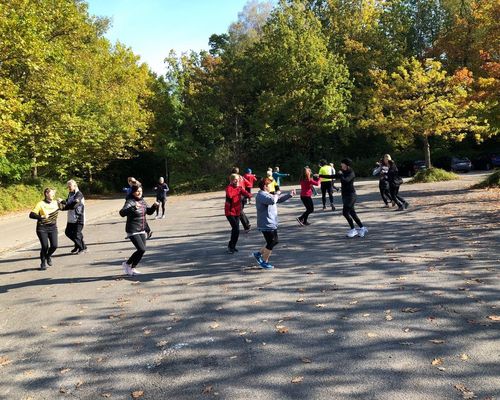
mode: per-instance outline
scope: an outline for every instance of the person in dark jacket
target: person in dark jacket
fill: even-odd
[[[123,207],[119,212],[120,216],[127,217],[125,229],[127,236],[137,249],[127,261],[122,263],[123,271],[128,275],[138,275],[142,273],[135,268],[142,258],[146,250],[146,228],[147,226],[146,215],[152,215],[160,204],[156,201],[150,208],[143,197],[143,191],[141,186],[133,185],[131,188],[131,194],[127,198]]]
[[[165,206],[167,198],[167,193],[169,192],[169,188],[168,186],[165,182],[163,177],[160,177],[157,186],[153,187],[156,193],[156,200],[162,207],[162,214],[161,218],[164,219],[165,217]],[[160,218],[159,215],[159,206],[156,211],[156,219]]]
[[[409,203],[403,198],[399,194],[400,185],[404,182],[399,175],[398,169],[394,160],[389,160],[389,167],[387,175],[388,177],[390,192],[392,199],[398,207],[397,211],[401,211],[409,207]]]
[[[389,154],[385,154],[381,160],[377,163],[377,167],[373,171],[373,176],[379,175],[379,189],[382,199],[384,203],[384,208],[390,208],[389,203],[393,202],[390,193],[390,187],[388,178],[389,162],[391,160],[391,156]]]
[[[228,253],[232,254],[237,251],[236,246],[239,236],[239,224],[242,211],[242,206],[241,197],[250,198],[252,195],[246,191],[240,183],[240,176],[234,172],[230,177],[230,183],[226,188],[225,215],[231,226],[231,237],[228,246]]]
[[[354,185],[355,174],[352,168],[352,161],[348,158],[346,158],[341,161],[341,169],[336,175],[320,175],[320,177],[333,178],[338,178],[341,182],[341,192],[343,204],[343,215],[349,224],[351,229],[347,232],[347,236],[351,238],[357,236],[364,237],[368,232],[368,228],[364,227],[355,210],[354,206],[357,199],[356,191]],[[358,225],[359,229],[355,229],[354,222]]]
[[[67,220],[67,225],[65,231],[65,235],[74,243],[74,247],[71,251],[72,254],[79,254],[85,251],[87,247],[84,242],[82,231],[85,223],[85,199],[78,187],[76,181],[70,179],[67,183],[67,187],[69,192],[66,200],[60,200],[61,208],[64,211],[68,211]]]

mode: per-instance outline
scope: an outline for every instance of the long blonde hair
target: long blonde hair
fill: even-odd
[[[300,181],[307,181],[311,179],[311,170],[308,166],[304,167],[300,176]]]

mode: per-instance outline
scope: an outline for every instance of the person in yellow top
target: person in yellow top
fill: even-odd
[[[37,220],[36,233],[40,241],[41,246],[40,257],[41,262],[40,267],[41,270],[47,270],[47,265],[52,266],[52,261],[51,257],[58,247],[58,241],[57,218],[61,206],[59,202],[54,199],[56,190],[47,187],[44,191],[44,199],[36,204],[33,210],[30,212],[29,217]]]
[[[335,207],[333,203],[333,179],[326,178],[322,178],[321,183],[322,202],[323,206],[323,210],[326,210],[326,193],[328,192],[330,203],[331,210],[335,212]],[[335,170],[326,160],[322,159],[319,164],[320,168],[318,173],[321,177],[321,175],[335,175]]]
[[[273,177],[273,173],[272,168],[268,168],[266,175],[268,179],[270,182],[268,185],[269,193],[271,194],[275,194],[279,189],[278,183],[276,181]]]

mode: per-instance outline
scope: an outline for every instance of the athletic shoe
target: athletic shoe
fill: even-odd
[[[392,204],[392,206],[393,208],[396,204],[393,200],[391,204]]]
[[[237,248],[233,248],[234,253],[235,252],[238,252],[238,249]]]
[[[48,257],[46,260],[46,262],[48,266],[52,266],[52,261],[51,257]]]
[[[244,229],[244,233],[248,233],[251,229],[251,225],[249,225],[248,228]]]
[[[386,205],[382,206],[382,208],[390,208],[389,204],[384,204]]]
[[[158,214],[154,219],[156,220],[161,218]]]
[[[229,247],[227,249],[227,253],[230,254],[234,254],[234,249],[233,249]]]
[[[154,232],[150,231],[147,233],[147,239],[150,239],[152,237],[153,233]]]
[[[404,209],[407,209],[409,207],[409,203],[407,202],[406,201],[403,205]]]
[[[368,233],[368,229],[366,227],[362,227],[357,230],[359,237],[366,237],[364,236]]]
[[[165,215],[162,215],[161,219],[165,219]]]
[[[138,275],[142,275],[142,272],[141,272],[135,268],[131,268],[130,271],[131,271],[131,275],[133,276]]]
[[[332,204],[331,206],[332,212],[336,210],[335,206]]]
[[[303,225],[307,226],[311,225],[311,223],[306,221],[302,223],[304,224]]]
[[[123,270],[124,274],[128,275],[132,275],[131,267],[127,262],[123,262],[122,265]]]
[[[263,263],[264,261],[260,252],[253,252],[252,254],[253,256],[259,264]]]
[[[304,224],[300,218],[301,217],[297,217],[296,219],[299,224],[299,225],[303,226]]]
[[[352,238],[356,236],[358,236],[358,231],[354,228],[352,229],[351,229],[347,232],[346,236],[350,238]]]
[[[323,206],[323,211],[327,210],[326,209],[326,206]]]
[[[261,263],[259,263],[261,268],[264,269],[265,269],[269,270],[274,268],[274,266],[264,261]]]
[[[395,211],[403,211],[404,210],[404,206],[402,205],[397,207],[399,208]]]
[[[40,270],[46,270],[47,268],[45,261],[44,263],[43,261],[40,265]]]
[[[77,251],[78,253],[78,247],[75,246],[71,251],[72,254],[76,253]]]

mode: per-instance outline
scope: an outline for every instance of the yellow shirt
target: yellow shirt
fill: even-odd
[[[332,169],[330,165],[323,165],[320,169],[318,174],[321,175],[332,175]],[[321,178],[322,183],[323,182],[327,182],[333,180],[329,178]]]
[[[43,200],[38,202],[32,211],[34,213],[41,216],[43,218],[37,222],[42,225],[51,225],[56,223],[59,210],[59,205],[57,201],[53,200],[50,202]]]

